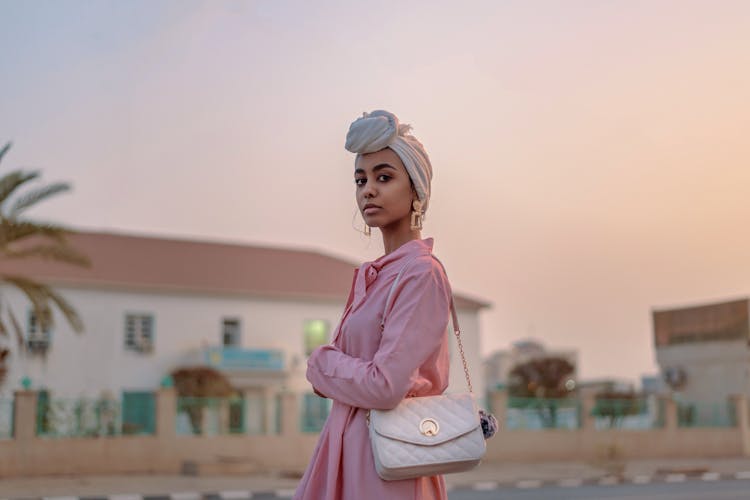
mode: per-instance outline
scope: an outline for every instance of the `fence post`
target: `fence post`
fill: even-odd
[[[19,390],[14,392],[14,439],[21,441],[27,441],[36,438],[37,415],[37,392],[29,390]]]
[[[750,456],[750,425],[748,422],[748,403],[747,396],[743,394],[738,394],[730,396],[735,408],[735,417],[740,439],[742,454],[742,456]]]
[[[679,426],[677,404],[675,400],[670,396],[662,397],[662,401],[664,406],[664,426],[665,430],[677,430]]]
[[[286,436],[284,437],[296,436],[300,434],[300,407],[298,394],[286,391],[281,393],[282,418],[281,421],[281,435]]]
[[[264,414],[263,423],[263,434],[270,435],[275,434],[275,424],[276,406],[277,402],[275,397],[276,393],[276,388],[272,386],[267,386],[263,388],[262,397]]]
[[[506,430],[507,421],[508,391],[505,389],[494,389],[489,392],[489,398],[490,410],[497,420],[499,425],[498,432]]]
[[[159,438],[173,439],[176,434],[175,426],[176,420],[176,406],[177,402],[176,389],[173,387],[162,387],[156,391],[156,436]]]
[[[582,414],[580,415],[581,429],[586,430],[595,430],[595,416],[592,414],[596,404],[596,397],[594,393],[590,391],[584,391],[580,397],[581,404],[580,409]]]

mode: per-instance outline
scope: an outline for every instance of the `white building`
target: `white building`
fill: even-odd
[[[729,421],[734,411],[729,400],[730,396],[737,394],[750,395],[750,299],[745,298],[717,303],[703,304],[682,307],[657,309],[652,311],[656,356],[662,377],[681,405],[681,419],[691,425],[721,424]]]
[[[94,264],[88,269],[42,261],[29,260],[3,264],[2,273],[23,275],[51,285],[75,307],[85,324],[85,334],[75,334],[58,311],[54,310],[55,331],[39,332],[28,300],[18,291],[7,286],[0,287],[0,303],[17,313],[32,352],[20,356],[11,335],[6,342],[13,351],[6,380],[0,395],[7,395],[20,388],[22,378],[29,377],[32,388],[45,390],[55,397],[99,397],[106,393],[125,402],[156,389],[171,370],[186,365],[210,365],[225,373],[234,387],[247,397],[270,401],[278,391],[287,390],[305,395],[304,411],[317,412],[321,404],[305,379],[306,357],[313,347],[326,342],[340,319],[356,265],[318,252],[106,233],[82,232],[71,237],[71,244],[89,256]],[[455,300],[462,327],[464,345],[477,394],[484,394],[479,341],[479,311],[488,305],[457,295]],[[463,370],[457,355],[452,358],[451,386],[463,390]],[[271,419],[269,407],[256,420]]]

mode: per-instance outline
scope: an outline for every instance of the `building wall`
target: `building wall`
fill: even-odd
[[[15,351],[9,363],[9,372],[0,394],[8,395],[20,387],[20,380],[25,375],[30,377],[34,388],[47,388],[57,397],[98,397],[106,390],[116,397],[124,390],[152,390],[158,387],[163,377],[179,365],[195,364],[202,346],[219,346],[222,342],[222,318],[235,317],[241,320],[242,347],[250,349],[277,349],[284,353],[284,366],[288,373],[286,389],[299,393],[309,391],[310,387],[305,378],[305,360],[303,326],[306,319],[322,319],[328,322],[331,334],[343,311],[344,302],[300,299],[280,300],[246,296],[223,296],[206,294],[69,287],[55,287],[76,308],[85,323],[86,331],[81,336],[72,331],[58,311],[54,311],[55,326],[46,361],[38,356],[19,356]],[[481,372],[478,311],[459,310],[464,345],[476,392],[483,395],[484,387]],[[126,313],[149,313],[154,315],[154,351],[148,355],[126,350],[124,345]],[[12,308],[25,332],[30,304],[21,293],[6,286],[0,288],[1,303]],[[452,359],[451,390],[464,390],[463,369],[456,351],[455,340],[451,337]]]
[[[687,376],[685,386],[679,392],[680,396],[687,401],[694,401],[722,403],[731,394],[743,394],[750,395],[750,351],[746,340],[726,341],[689,343],[660,347],[656,349],[657,361],[663,371],[669,368],[681,368]]]

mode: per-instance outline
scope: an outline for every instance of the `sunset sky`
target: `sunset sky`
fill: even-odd
[[[430,153],[434,170],[433,193],[423,235],[435,237],[435,252],[446,265],[455,289],[494,304],[481,318],[485,354],[532,336],[551,348],[579,349],[580,376],[632,378],[655,371],[650,309],[750,296],[750,1],[493,1],[477,2],[185,1],[0,1],[0,141],[15,143],[0,167],[40,168],[47,182],[65,180],[74,184],[74,192],[44,203],[33,215],[81,228],[312,248],[357,262],[376,258],[384,251],[377,230],[369,240],[355,230],[363,225],[354,201],[353,158],[343,147],[348,124],[365,110],[388,109],[410,124]]]

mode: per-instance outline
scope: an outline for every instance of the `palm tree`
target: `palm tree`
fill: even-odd
[[[70,190],[70,185],[66,183],[55,183],[40,187],[32,188],[24,194],[14,196],[20,188],[39,177],[41,172],[33,171],[14,170],[0,177],[0,262],[26,258],[36,258],[49,259],[79,266],[90,266],[89,258],[68,245],[67,236],[74,231],[57,224],[35,221],[24,218],[24,212],[36,204],[59,193]],[[84,326],[75,309],[60,295],[48,286],[23,276],[0,272],[0,284],[7,283],[21,291],[31,303],[37,327],[43,332],[53,326],[52,305],[57,307],[75,332],[82,333]],[[20,323],[10,307],[3,307],[0,302],[0,337],[9,338],[9,323],[14,331],[20,353],[27,349]],[[0,386],[5,374],[4,360],[8,357],[9,349],[0,346]],[[0,151],[0,162],[11,146],[10,141]]]

